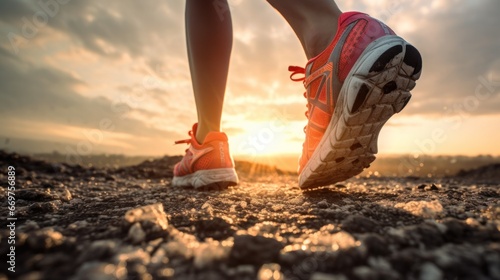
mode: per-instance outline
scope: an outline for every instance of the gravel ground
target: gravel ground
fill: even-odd
[[[169,157],[132,167],[117,169],[101,169],[48,163],[0,151],[0,177],[2,197],[7,198],[7,166],[16,166],[16,215],[15,274],[7,271],[6,255],[10,252],[8,241],[7,199],[1,202],[0,253],[3,258],[0,279],[272,279],[500,279],[500,184],[497,178],[477,177],[477,172],[463,173],[459,176],[440,179],[409,178],[354,178],[335,186],[304,192],[297,188],[296,176],[266,166],[237,163],[241,184],[227,190],[201,191],[171,188],[172,165],[180,158]],[[487,168],[491,174],[499,174],[500,166]]]

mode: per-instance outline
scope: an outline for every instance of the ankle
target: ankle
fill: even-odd
[[[304,49],[306,53],[306,56],[310,59],[316,56],[326,49],[331,42],[334,38],[337,32],[338,26],[338,21],[342,13],[336,6],[335,6],[330,9],[326,10],[322,13],[315,14],[315,17],[310,17],[310,20],[307,26],[307,30],[303,33],[304,37],[302,38],[303,42]]]
[[[323,28],[317,28],[311,29],[311,31],[307,33],[304,39],[304,50],[308,60],[315,57],[325,50],[334,38],[336,34],[337,30],[337,22],[335,18],[335,22],[327,23],[321,27]],[[325,28],[325,26],[332,26],[329,28]]]
[[[200,144],[204,144],[203,143],[207,135],[211,132],[220,132],[220,128],[218,127],[212,126],[206,125],[208,124],[199,123],[197,129],[195,137],[196,141]]]

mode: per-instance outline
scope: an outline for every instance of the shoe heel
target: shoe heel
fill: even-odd
[[[220,169],[216,169],[202,170],[195,172],[192,181],[192,186],[196,189],[226,189],[230,186],[234,186],[238,184],[238,177],[234,168],[222,168]]]

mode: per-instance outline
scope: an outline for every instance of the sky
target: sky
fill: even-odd
[[[147,155],[182,154],[186,146],[173,144],[175,140],[188,138],[187,133],[197,119],[187,59],[184,25],[184,1],[172,0],[124,1],[97,1],[55,0],[25,1],[3,0],[0,4],[0,149],[22,152],[51,152],[55,150],[68,155],[86,155],[96,153],[117,153],[129,155]],[[423,73],[408,105],[401,113],[393,117],[382,130],[379,141],[379,154],[473,155],[486,154],[500,155],[500,33],[499,0],[402,0],[337,1],[341,10],[360,10],[379,18],[420,50],[424,59]],[[305,65],[306,59],[299,42],[283,18],[264,0],[229,0],[233,19],[234,39],[223,117],[222,128],[229,136],[232,153],[236,156],[253,156],[283,154],[299,154],[304,137],[306,101],[303,96],[303,84],[289,81],[288,65]]]

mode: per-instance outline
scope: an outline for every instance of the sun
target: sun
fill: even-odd
[[[279,125],[268,121],[255,122],[251,121],[246,121],[242,127],[244,127],[243,131],[239,133],[230,136],[231,149],[233,154],[248,157],[254,157],[273,156],[281,154],[297,154],[301,152],[301,145],[304,135],[300,126],[300,128],[292,122],[283,123]]]

